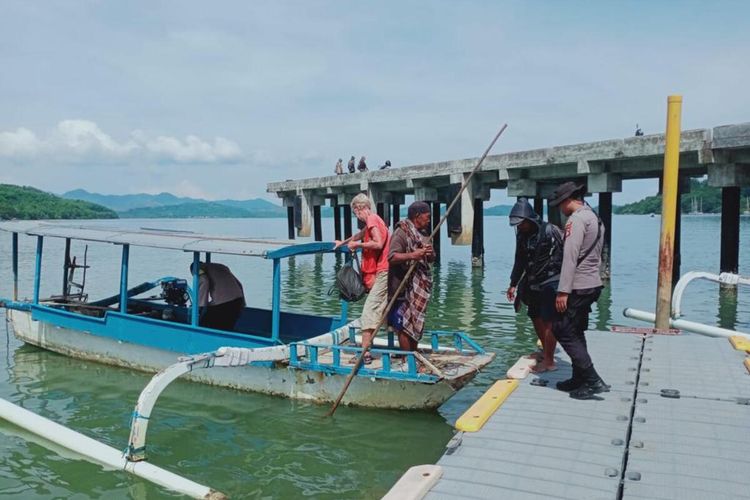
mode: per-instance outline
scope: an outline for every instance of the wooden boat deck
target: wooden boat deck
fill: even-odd
[[[465,371],[467,366],[471,366],[466,355],[455,352],[428,352],[422,351],[422,354],[437,368],[447,377],[456,376],[460,370]],[[334,364],[333,353],[332,349],[319,349],[318,354],[318,362],[321,364]],[[408,368],[405,360],[395,358],[391,356],[391,363],[390,370],[407,372]],[[380,355],[374,355],[371,364],[365,366],[369,369],[375,371],[384,370],[383,359]],[[342,366],[353,367],[356,358],[354,353],[342,352],[341,357],[341,362]],[[347,339],[340,345],[354,347]],[[429,369],[425,369],[423,373],[431,373]]]
[[[570,377],[569,359],[561,352],[559,371],[526,377],[478,432],[458,432],[431,473],[433,477],[424,498],[431,500],[470,498],[536,499],[541,498],[576,499],[725,499],[750,498],[750,453],[750,362],[745,351],[735,350],[728,341],[687,334],[676,336],[651,336],[591,331],[586,338],[598,371],[612,389],[598,400],[577,401],[554,389],[555,382]]]

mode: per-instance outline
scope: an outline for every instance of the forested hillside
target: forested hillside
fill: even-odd
[[[118,218],[117,214],[112,210],[93,203],[79,200],[67,200],[31,187],[5,184],[0,184],[0,219],[111,219]]]

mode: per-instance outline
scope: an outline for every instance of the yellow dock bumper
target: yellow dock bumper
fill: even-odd
[[[474,432],[479,431],[486,422],[503,403],[507,398],[518,386],[518,380],[507,379],[496,382],[458,419],[455,426],[457,430],[468,432]]]
[[[743,336],[733,336],[729,337],[729,341],[736,350],[740,350],[750,352],[750,340]]]

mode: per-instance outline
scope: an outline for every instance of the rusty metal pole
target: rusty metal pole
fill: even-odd
[[[682,97],[674,95],[668,97],[668,103],[662,197],[662,209],[661,232],[660,236],[655,328],[668,330],[671,310],[673,256],[677,203],[680,139],[680,129]]]

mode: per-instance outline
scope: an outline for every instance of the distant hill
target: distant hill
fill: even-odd
[[[107,195],[89,192],[82,189],[77,189],[63,194],[63,198],[82,200],[100,204],[121,213],[123,217],[132,218],[147,218],[170,217],[186,218],[197,217],[282,217],[286,215],[286,208],[263,199],[235,200],[230,199],[213,201],[186,197],[178,197],[169,193],[149,194],[144,193],[128,195]]]
[[[125,211],[119,212],[120,217],[125,218],[244,218],[257,217],[247,210],[241,208],[228,206],[212,202],[192,202],[166,206],[135,208]]]
[[[484,215],[495,216],[508,216],[512,207],[511,205],[497,205],[484,209]]]
[[[720,213],[722,200],[721,189],[709,186],[707,182],[695,179],[691,179],[690,184],[690,192],[682,195],[681,200],[681,212],[687,214],[700,211],[702,213]],[[613,212],[619,214],[640,214],[661,213],[662,203],[661,195],[657,195],[647,197],[639,201],[621,206],[614,207]],[[746,199],[750,194],[750,188],[742,188],[741,193],[742,199]]]
[[[178,197],[169,193],[160,193],[155,195],[142,193],[141,194],[121,195],[108,195],[96,193],[92,193],[82,189],[78,189],[61,194],[62,198],[82,200],[98,204],[112,209],[116,211],[125,211],[133,208],[154,207],[195,202],[203,202],[206,200],[197,200],[190,198],[182,197]]]
[[[100,205],[86,201],[64,199],[55,195],[30,187],[5,184],[0,184],[0,219],[23,219],[27,220],[40,219],[114,219],[118,217],[115,211]]]

